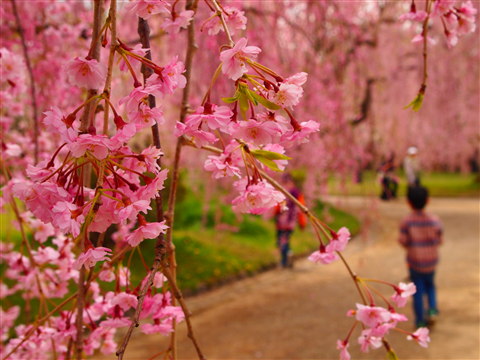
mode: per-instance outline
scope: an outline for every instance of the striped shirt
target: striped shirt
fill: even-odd
[[[407,252],[407,262],[409,267],[417,272],[426,273],[430,273],[434,271],[439,258],[438,251],[439,244],[442,244],[442,226],[438,218],[422,211],[414,211],[403,220],[400,227],[400,234],[399,241],[402,246],[406,248]]]

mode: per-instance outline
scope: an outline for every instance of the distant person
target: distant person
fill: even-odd
[[[471,173],[476,175],[475,181],[480,182],[480,157],[478,148],[474,150],[473,154],[469,157],[468,162],[470,169]]]
[[[439,257],[438,253],[439,247],[442,243],[442,225],[438,218],[425,212],[424,209],[428,201],[428,190],[422,186],[408,187],[407,199],[412,211],[401,223],[399,242],[407,250],[407,262],[411,280],[415,285],[417,290],[413,297],[413,304],[415,315],[415,323],[417,327],[432,325],[438,313],[436,297],[436,291],[434,283],[434,276]],[[426,296],[428,300],[428,309],[426,313],[424,310],[424,297]]]
[[[293,260],[290,245],[290,239],[297,222],[301,228],[305,227],[305,218],[301,215],[305,215],[300,212],[295,204],[292,200],[287,198],[282,204],[278,204],[275,212],[275,221],[277,236],[277,247],[279,248],[280,256],[280,265],[284,268],[293,267]],[[303,203],[303,196],[300,191],[296,186],[291,175],[285,173],[282,179],[282,185],[296,198]]]
[[[388,159],[382,162],[381,166],[379,167],[379,171],[380,181],[382,189],[380,197],[383,200],[388,200],[393,199],[397,197],[398,181],[395,175],[395,155],[393,152]]]
[[[420,186],[420,168],[418,160],[418,148],[412,146],[407,149],[407,156],[405,157],[403,166],[404,168],[405,174],[407,178],[407,182],[409,187],[414,186]]]

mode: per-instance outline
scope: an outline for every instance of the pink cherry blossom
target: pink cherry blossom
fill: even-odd
[[[101,261],[108,260],[108,257],[112,250],[104,247],[98,247],[96,248],[89,248],[86,252],[81,254],[77,259],[73,265],[74,268],[78,270],[83,266],[88,269],[94,266],[97,262]]]
[[[165,323],[161,323],[159,324],[143,324],[140,326],[140,330],[145,334],[152,334],[159,333],[163,335],[167,335],[173,331],[172,326],[171,324]]]
[[[166,18],[161,26],[163,30],[170,34],[175,34],[179,32],[181,28],[186,29],[192,19],[194,14],[194,10],[184,10],[173,19],[170,17]]]
[[[158,95],[166,95],[173,94],[177,88],[184,88],[186,84],[186,79],[184,75],[185,69],[184,63],[178,60],[178,56],[174,56],[168,64],[163,67],[160,73],[153,76],[149,77],[147,81],[147,85],[152,87]]]
[[[147,211],[151,209],[149,200],[138,200],[133,202],[128,199],[124,200],[129,202],[127,205],[118,209],[115,213],[118,217],[119,222],[123,221],[127,219],[133,220],[140,212],[147,213]]]
[[[13,185],[13,194],[26,203],[27,207],[37,218],[46,223],[52,223],[54,215],[52,211],[53,207],[60,201],[65,201],[69,202],[72,200],[72,196],[62,188],[53,183],[47,182],[33,184],[27,181],[15,182]]]
[[[117,306],[117,305],[124,311],[128,310],[130,308],[136,308],[138,301],[137,296],[123,292],[116,295],[115,296],[111,301],[111,305],[113,306]]]
[[[237,30],[242,30],[246,29],[246,25],[247,21],[246,17],[244,16],[244,12],[236,8],[228,6],[223,6],[227,14],[225,17],[225,20],[230,31],[233,36]],[[223,27],[220,20],[218,16],[212,16],[207,22],[202,25],[201,31],[207,30],[208,35],[212,36],[217,35],[220,31],[224,31]]]
[[[280,129],[278,125],[274,122],[270,121],[259,121],[252,119],[246,121],[241,121],[237,123],[233,126],[232,136],[239,138],[247,142],[258,145],[268,144],[274,142],[280,135]]]
[[[213,134],[209,132],[197,129],[193,129],[185,124],[177,121],[174,133],[175,136],[179,137],[183,135],[194,143],[196,147],[200,147],[213,143],[217,142],[217,137]]]
[[[340,350],[340,360],[350,360],[351,358],[351,357],[347,349],[349,347],[349,343],[347,341],[337,340],[337,349]]]
[[[61,231],[65,233],[71,233],[75,237],[79,235],[81,226],[84,221],[84,217],[80,208],[80,211],[77,206],[69,202],[65,201],[58,201],[52,209],[53,215],[53,225]]]
[[[77,137],[77,133],[74,128],[68,127],[64,121],[64,114],[57,107],[53,107],[49,110],[44,113],[45,117],[43,118],[43,122],[47,128],[53,133],[58,133],[63,141],[68,143],[73,141]]]
[[[297,105],[302,97],[304,92],[302,86],[306,82],[307,78],[307,73],[300,73],[288,78],[283,82],[279,85],[278,90],[274,91],[270,91],[270,99],[275,103],[283,107],[289,107]]]
[[[433,11],[433,15],[441,15],[451,10],[455,2],[455,0],[437,0],[434,2]]]
[[[134,12],[137,16],[146,20],[150,18],[151,16],[156,14],[168,12],[168,3],[163,0],[132,0],[128,5],[128,11]]]
[[[161,273],[159,272],[157,272],[154,277],[153,284],[156,288],[161,288],[163,285],[167,280],[165,276]]]
[[[223,130],[227,129],[232,117],[233,113],[228,107],[224,106],[220,106],[213,104],[205,104],[207,105],[198,107],[195,113],[188,116],[185,122],[186,125],[193,128],[198,128],[204,124],[210,129],[213,130],[218,129]]]
[[[320,245],[320,250],[314,251],[308,258],[308,260],[314,262],[314,263],[329,264],[339,259],[338,255],[336,253],[332,248],[326,247],[324,245]]]
[[[408,336],[407,337],[408,340],[414,340],[421,346],[427,348],[430,341],[429,332],[428,328],[424,327],[420,327],[422,328],[419,328],[413,333]]]
[[[94,59],[84,59],[78,57],[68,63],[65,70],[67,74],[68,81],[72,84],[83,88],[92,89],[97,89],[101,88],[104,84],[105,79],[106,75],[106,66]]]
[[[319,131],[320,125],[318,122],[312,120],[300,123],[300,129],[296,131],[293,129],[286,133],[282,135],[281,140],[282,144],[283,142],[289,143],[303,143],[307,142],[307,138],[312,134]]]
[[[150,127],[156,124],[162,124],[164,121],[163,111],[159,108],[151,108],[145,104],[139,104],[135,112],[129,112],[129,120],[136,124],[136,130],[138,131],[146,127]]]
[[[99,274],[99,279],[106,282],[112,282],[114,279],[115,281],[115,275],[112,269],[107,269],[109,268],[102,270]]]
[[[379,325],[389,321],[391,318],[390,312],[386,309],[381,307],[375,306],[370,306],[359,304],[357,303],[356,319],[361,322],[367,327],[374,328]]]
[[[164,233],[168,227],[165,225],[165,221],[161,222],[157,222],[147,223],[144,225],[140,226],[130,234],[125,239],[132,247],[136,246],[140,243],[145,239],[152,239],[157,237],[160,233]]]
[[[346,247],[350,239],[351,235],[349,231],[346,227],[343,227],[339,229],[339,230],[334,236],[331,241],[327,246],[328,247],[333,251],[343,251]]]
[[[232,201],[233,210],[244,213],[263,214],[284,200],[285,196],[280,192],[274,189],[272,185],[264,181],[249,185],[245,188],[243,188],[245,182],[241,180],[236,183],[237,190],[238,188],[242,193]]]
[[[412,283],[404,284],[406,283],[401,282],[398,286],[399,287],[395,287],[395,292],[392,296],[391,299],[395,302],[398,307],[402,307],[406,305],[408,297],[412,296],[416,291],[416,286]]]
[[[235,176],[240,177],[241,173],[240,168],[232,164],[231,159],[231,154],[227,154],[223,153],[222,155],[216,156],[210,155],[205,162],[204,166],[204,170],[212,172],[213,178],[218,179],[224,177],[231,176]]]
[[[84,156],[87,151],[88,151],[99,160],[101,160],[107,157],[109,150],[112,146],[112,143],[108,137],[104,135],[80,134],[72,143],[68,144],[68,147],[72,153],[73,156],[78,158]]]
[[[382,340],[380,337],[372,336],[371,333],[371,329],[366,329],[361,332],[360,338],[359,336],[358,341],[359,345],[360,344],[362,353],[363,352],[368,352],[371,348],[376,349],[381,347],[382,345]]]
[[[254,60],[261,51],[261,49],[255,46],[247,46],[247,38],[242,38],[237,41],[235,46],[231,49],[222,51],[220,55],[220,59],[222,63],[222,73],[223,73],[233,80],[237,80],[241,77],[248,71],[245,64],[247,58]]]
[[[160,168],[157,162],[157,161],[163,154],[162,150],[157,148],[153,146],[149,146],[144,149],[141,153],[140,157],[141,157],[143,162],[145,163],[147,171],[154,172],[158,172]]]
[[[119,328],[128,326],[131,324],[132,320],[128,318],[111,318],[101,322],[99,325],[100,327],[110,329],[115,328]],[[125,308],[128,309],[129,307]]]

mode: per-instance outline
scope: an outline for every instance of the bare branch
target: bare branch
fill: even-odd
[[[29,75],[30,83],[30,89],[32,105],[33,115],[33,131],[34,155],[34,160],[35,164],[38,163],[39,157],[39,141],[38,143],[39,135],[38,112],[38,108],[36,96],[36,86],[34,78],[33,71],[23,28],[21,22],[15,0],[11,0],[12,4],[13,11],[16,23],[18,32],[20,36],[23,52],[27,69]]]

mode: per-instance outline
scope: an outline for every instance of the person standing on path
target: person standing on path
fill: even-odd
[[[403,165],[406,177],[407,177],[408,187],[415,186],[420,186],[420,169],[418,159],[418,150],[415,146],[410,146],[407,151],[407,156],[405,157]]]
[[[280,254],[280,264],[282,268],[293,267],[292,256],[290,246],[290,239],[298,219],[300,227],[304,227],[305,225],[299,218],[302,214],[299,212],[297,207],[292,200],[288,199],[278,205],[275,211],[275,221],[277,236],[277,244]],[[291,175],[289,174],[284,174],[282,178],[282,185],[296,198],[302,201],[303,197],[300,191],[296,186]]]
[[[434,320],[438,313],[436,298],[436,291],[434,281],[435,270],[439,259],[438,249],[442,242],[442,226],[440,220],[436,217],[425,212],[424,209],[428,201],[428,190],[420,186],[408,187],[407,199],[412,211],[402,222],[400,226],[400,232],[399,243],[407,250],[407,262],[410,274],[410,279],[415,285],[417,290],[413,297],[413,304],[417,327],[429,325],[433,325]],[[425,295],[428,299],[428,311],[425,315],[424,306],[424,299]]]

